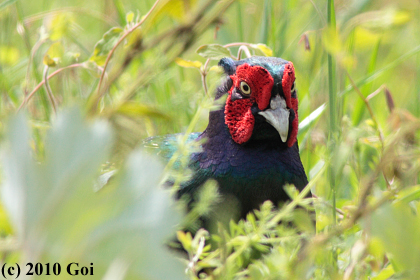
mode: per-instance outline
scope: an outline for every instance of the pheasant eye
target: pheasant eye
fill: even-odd
[[[240,88],[243,94],[248,95],[252,94],[251,93],[251,90],[249,86],[246,82],[242,81],[240,84]]]

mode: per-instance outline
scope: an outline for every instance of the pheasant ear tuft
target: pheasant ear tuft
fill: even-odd
[[[224,58],[223,58],[219,61],[218,65],[222,67],[227,75],[232,75],[235,73],[236,69],[235,63],[234,60],[228,57]]]

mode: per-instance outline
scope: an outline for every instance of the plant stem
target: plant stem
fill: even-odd
[[[108,65],[110,60],[118,46],[124,41],[124,39],[136,29],[143,24],[145,20],[149,17],[158,4],[160,0],[156,0],[152,7],[151,8],[145,16],[136,24],[125,32],[124,33],[113,47],[109,53],[107,57],[104,65],[103,68],[98,85],[97,96],[92,109],[96,109],[97,105],[99,102],[103,94],[101,92],[101,86],[105,75],[106,69]]]
[[[56,115],[57,111],[56,106],[56,102],[51,89],[48,82],[48,72],[49,68],[47,64],[44,69],[43,80],[44,78],[44,86],[48,96],[50,100],[51,105],[53,109],[54,114]]]
[[[19,107],[17,111],[19,112],[26,104],[39,89],[43,86],[45,82],[45,77],[32,91],[32,92],[27,95]],[[75,64],[64,67],[57,70],[52,73],[53,74],[48,75],[47,79],[50,79],[64,70],[67,69],[79,67],[84,67],[84,64],[82,63],[78,64]]]
[[[328,54],[328,78],[329,100],[329,137],[330,157],[335,150],[336,140],[335,142],[337,127],[337,114],[336,89],[335,80],[336,72],[334,60],[331,54]],[[332,194],[333,218],[334,226],[336,223],[336,214],[335,210],[336,206],[336,187],[333,169],[332,165],[330,163],[330,170],[329,174],[330,184],[332,190]],[[334,0],[328,0],[328,27],[335,30],[336,26],[334,8]]]
[[[333,224],[335,227],[337,222],[336,205],[336,193],[337,189],[333,164],[333,160],[334,156],[333,154],[336,150],[336,141],[338,134],[337,122],[338,116],[337,111],[336,88],[336,71],[335,62],[331,54],[329,52],[328,57],[328,78],[329,100],[329,144],[329,155],[330,160],[329,169],[329,181],[332,193],[332,208]],[[328,28],[335,32],[336,32],[336,24],[334,4],[334,0],[328,0]],[[333,253],[332,251],[334,262],[334,267],[337,268],[337,264],[338,258],[336,248],[333,248]]]

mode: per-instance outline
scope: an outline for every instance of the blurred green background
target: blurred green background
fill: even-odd
[[[162,245],[164,238],[175,234],[180,215],[175,218],[169,194],[157,188],[158,182],[168,172],[158,162],[150,167],[146,162],[155,162],[140,151],[132,151],[141,146],[141,140],[150,136],[184,132],[202,131],[206,127],[213,93],[220,80],[220,72],[211,67],[217,64],[218,54],[213,54],[207,68],[203,68],[207,60],[195,51],[202,45],[231,43],[264,44],[269,48],[265,53],[291,61],[295,64],[299,105],[300,132],[298,137],[302,161],[309,178],[314,179],[312,191],[317,197],[314,202],[317,213],[317,235],[290,233],[301,244],[313,244],[312,250],[297,261],[296,246],[276,241],[271,244],[271,252],[261,260],[225,240],[227,255],[219,251],[192,264],[198,270],[207,266],[216,267],[214,279],[369,279],[419,279],[418,261],[420,222],[418,218],[420,151],[418,147],[420,107],[420,1],[359,0],[345,1],[305,0],[218,1],[204,0],[162,0],[139,28],[129,33],[117,48],[101,78],[106,57],[122,36],[145,16],[155,2],[150,0],[36,1],[4,0],[0,4],[0,137],[2,141],[2,208],[0,214],[0,249],[3,262],[86,262],[95,261],[98,279],[170,279],[195,278],[194,273],[183,275],[184,264],[166,253]],[[113,184],[93,193],[89,187],[98,175],[114,169],[122,170]],[[199,61],[198,67],[183,67],[174,62],[177,57],[190,61]],[[232,238],[251,235],[242,223],[243,231],[231,231]],[[57,70],[58,74],[48,79],[49,89],[40,85],[46,75]],[[204,71],[209,89],[207,97],[201,81]],[[261,222],[260,241],[267,236],[267,230]],[[234,253],[242,261],[234,261],[226,256]],[[236,58],[239,47],[230,47],[230,51]],[[257,49],[250,47],[251,54],[264,55]],[[328,22],[335,17],[337,24],[335,30]],[[332,2],[334,8],[328,15],[327,6]],[[286,217],[293,221],[293,214],[288,210]],[[27,116],[14,117],[19,110]],[[329,55],[334,67],[328,65]],[[332,101],[330,91],[337,99]]]

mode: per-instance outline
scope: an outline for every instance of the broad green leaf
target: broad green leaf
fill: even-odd
[[[214,60],[218,60],[225,57],[231,57],[231,54],[228,48],[223,47],[222,45],[215,44],[212,44],[208,45],[204,45],[199,47],[196,52],[201,56],[205,58],[209,58]]]
[[[174,202],[168,193],[158,186],[163,169],[163,167],[157,159],[141,151],[135,151],[129,157],[124,167],[117,178],[115,183],[118,188],[110,192],[106,200],[116,206],[113,210],[117,210],[118,215],[111,215],[109,219],[92,233],[89,237],[95,251],[85,251],[87,260],[99,260],[105,269],[109,264],[109,260],[119,257],[129,264],[128,279],[184,279],[183,269],[181,263],[174,259],[164,246],[164,241],[175,236],[175,226],[179,221],[180,215],[174,208]],[[108,262],[104,261],[103,255],[107,256]],[[97,202],[104,203],[104,199]],[[162,266],[155,265],[162,262]]]
[[[196,68],[200,69],[202,65],[203,64],[199,61],[195,61],[185,60],[181,58],[176,58],[175,61],[179,66],[186,68]]]
[[[90,58],[90,60],[95,62],[96,64],[100,66],[104,65],[105,62],[109,52],[114,46],[117,42],[120,36],[120,35],[123,31],[123,29],[118,27],[113,27],[104,34],[102,39],[97,42],[94,48],[94,50],[93,54]]]
[[[30,137],[28,128],[23,114],[20,114],[9,122],[6,134],[6,141],[3,145],[2,159],[4,176],[1,189],[1,197],[3,204],[9,215],[10,219],[19,239],[23,239],[26,228],[25,222],[27,222],[25,206],[28,190],[28,185],[35,181],[36,173],[34,172],[35,164],[31,157],[31,150],[29,144]]]
[[[112,135],[109,124],[102,121],[93,121],[87,125],[77,109],[58,114],[50,130],[45,145],[45,160],[37,163],[32,157],[33,150],[29,146],[31,136],[22,113],[12,120],[8,127],[6,140],[3,144],[2,161],[4,165],[4,177],[1,188],[1,197],[20,242],[25,245],[21,253],[27,257],[27,261],[38,262],[75,262],[85,265],[93,263],[95,272],[91,279],[99,279],[112,268],[117,260],[124,268],[125,279],[183,279],[182,269],[177,261],[168,254],[163,245],[164,240],[174,233],[174,225],[179,221],[179,214],[171,208],[173,203],[168,193],[158,187],[163,168],[156,159],[139,151],[132,154],[125,165],[110,185],[95,191],[94,183],[101,165],[108,157],[112,144]],[[165,266],[156,266],[160,262]]]

